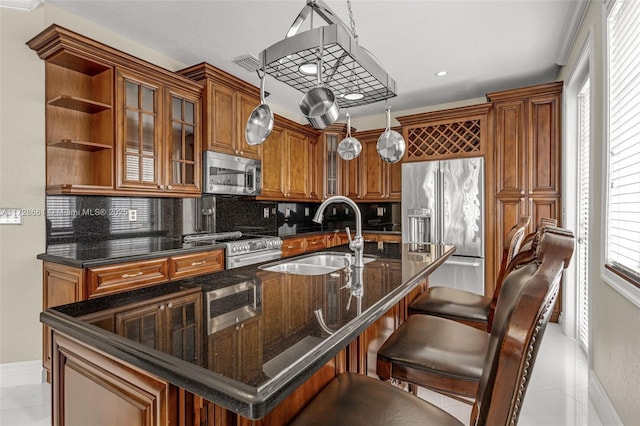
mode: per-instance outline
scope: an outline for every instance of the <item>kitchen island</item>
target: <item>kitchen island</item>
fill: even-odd
[[[52,372],[54,424],[92,423],[115,424],[284,424],[334,376],[345,370],[369,374],[375,371],[375,352],[385,339],[406,317],[406,305],[426,286],[426,277],[453,253],[455,247],[424,244],[366,243],[365,256],[374,258],[361,269],[344,267],[323,275],[298,275],[267,271],[255,265],[52,308],[41,314],[41,320],[52,329],[53,355]],[[348,246],[338,246],[324,252],[348,252]]]

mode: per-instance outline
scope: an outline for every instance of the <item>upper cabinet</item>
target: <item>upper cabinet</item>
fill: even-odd
[[[47,193],[185,196],[196,196],[200,193],[201,141],[201,98],[203,85],[53,24],[27,43],[46,63],[46,103]]]
[[[531,215],[530,227],[531,231],[542,217],[556,218],[560,223],[561,181],[561,118],[562,82],[546,84],[489,94],[486,97],[494,103],[495,119],[495,187],[498,242],[504,241],[504,236],[520,215]],[[495,253],[501,253],[502,244],[497,244]]]
[[[318,165],[320,155],[318,142],[319,132],[309,126],[302,125],[276,115],[274,129],[269,137],[262,145],[262,192],[258,199],[297,201],[320,201],[318,186],[319,186]]]
[[[352,134],[362,143],[362,151],[359,157],[353,160],[343,161],[342,176],[344,195],[352,198],[356,201],[374,202],[389,201],[401,201],[401,168],[402,160],[396,163],[388,163],[382,160],[377,151],[377,142],[384,129],[369,130]]]
[[[203,97],[204,102],[204,143],[205,149],[228,154],[257,159],[261,157],[261,145],[252,146],[247,143],[245,137],[245,129],[246,123],[253,110],[260,104],[259,89],[233,76],[206,63],[202,63],[179,71],[180,74],[194,80],[206,84]]]

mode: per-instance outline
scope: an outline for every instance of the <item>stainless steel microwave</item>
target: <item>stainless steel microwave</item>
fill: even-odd
[[[261,187],[261,161],[247,158],[229,155],[211,151],[205,151],[203,154],[203,193],[214,194],[232,195],[255,196],[260,195]]]

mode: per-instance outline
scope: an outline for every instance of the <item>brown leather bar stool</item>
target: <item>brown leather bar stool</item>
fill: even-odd
[[[377,358],[377,374],[383,380],[395,379],[408,382],[411,392],[417,393],[417,386],[425,387],[469,403],[476,395],[490,341],[490,334],[453,320],[427,315],[412,315],[391,335],[378,351]],[[548,234],[563,236],[573,241],[573,234],[569,231],[558,228],[543,227],[536,246],[527,252],[520,253],[508,267],[495,312],[495,322],[498,318],[501,300],[513,296],[513,292],[521,289],[526,278],[537,270],[541,261],[553,247],[545,238]]]
[[[511,272],[519,275],[517,284],[504,289],[499,299],[495,323],[489,339],[480,382],[470,420],[470,425],[516,425],[541,340],[557,297],[562,270],[566,267],[573,251],[574,241],[571,235],[548,233],[542,237],[543,255],[538,259],[541,263],[535,270],[522,268]],[[331,381],[298,415],[290,425],[295,426],[337,425],[346,424],[351,426],[456,425],[463,425],[457,419],[439,408],[391,385],[369,377],[352,373],[343,373]]]
[[[490,331],[490,323],[492,319],[496,301],[504,278],[504,272],[508,264],[517,253],[524,238],[526,229],[530,220],[530,216],[520,216],[518,223],[512,227],[508,234],[503,252],[500,268],[493,297],[485,296],[467,291],[449,287],[438,286],[430,287],[413,301],[409,307],[409,315],[418,314],[426,314],[451,319],[466,324],[484,331]]]

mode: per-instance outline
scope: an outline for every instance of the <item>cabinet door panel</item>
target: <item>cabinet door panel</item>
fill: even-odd
[[[531,163],[529,167],[529,186],[528,195],[557,194],[560,190],[560,181],[559,170],[561,145],[560,140],[560,95],[554,96],[529,99],[528,103],[529,123],[529,157]]]
[[[387,175],[386,179],[388,187],[386,195],[387,200],[401,201],[402,189],[402,161],[395,163],[386,165]]]
[[[239,325],[239,352],[238,356],[239,364],[238,372],[239,380],[244,381],[252,381],[258,378],[262,375],[263,360],[262,329],[261,316],[246,321]]]
[[[201,171],[201,145],[200,136],[201,132],[200,119],[200,99],[183,92],[175,90],[169,90],[167,94],[167,103],[170,107],[170,114],[167,118],[167,169],[164,173],[167,177],[167,190],[173,192],[200,193]]]
[[[524,101],[499,103],[495,108],[496,126],[496,158],[498,166],[496,172],[496,195],[523,195],[525,186],[525,122]]]
[[[208,149],[223,153],[234,154],[234,139],[236,132],[236,120],[237,110],[235,93],[233,90],[221,85],[213,85],[213,89],[209,89],[212,94],[212,99],[210,99],[208,107],[213,110],[207,113],[213,116],[213,122],[211,125],[210,138],[208,142]]]
[[[285,288],[286,278],[285,274],[266,274],[262,279],[262,304],[264,323],[264,346],[268,345],[287,336],[287,329],[285,312],[282,308],[282,300],[286,300]]]
[[[539,223],[540,219],[544,217],[549,218],[554,218],[558,220],[558,226],[561,226],[560,207],[560,197],[531,197],[529,200],[529,211],[531,218],[530,223],[535,224]]]
[[[131,368],[115,359],[97,353],[57,333],[53,337],[56,349],[54,360],[55,364],[53,382],[53,425],[126,425],[139,426],[165,425],[169,423],[169,384]]]
[[[246,124],[252,112],[260,103],[259,99],[258,99],[240,94],[238,94],[237,101],[238,102],[239,114],[237,125],[237,134],[236,155],[240,155],[244,157],[259,159],[261,152],[261,145],[252,146],[247,143],[245,137],[245,130]]]
[[[365,175],[363,178],[364,186],[362,196],[362,200],[382,200],[384,196],[384,189],[385,185],[383,173],[383,163],[377,152],[376,143],[377,145],[377,140],[362,140],[363,148],[361,155],[362,157],[362,168]]]
[[[124,73],[120,71],[118,76],[116,102],[118,107],[117,114],[117,159],[118,179],[117,184],[118,188],[159,189],[162,181],[161,170],[162,159],[161,154],[162,135],[161,126],[161,106],[162,92],[160,84],[135,74]]]
[[[285,149],[284,132],[280,129],[274,129],[269,137],[265,142],[262,151],[262,185],[261,198],[274,199],[272,198],[281,199],[285,197],[284,190],[283,168],[286,167],[285,158]]]
[[[285,135],[287,148],[287,158],[289,173],[288,171],[286,194],[287,198],[305,200],[309,198],[310,189],[309,174],[309,150],[308,141],[306,137],[298,133],[290,131],[285,131]]]
[[[517,224],[520,216],[526,214],[527,207],[525,198],[498,198],[496,211],[495,244],[494,259],[498,260],[491,265],[487,264],[487,268],[492,267],[495,272],[493,276],[497,276],[500,261],[502,258],[502,253],[506,237],[513,226]],[[485,283],[485,287],[491,288],[495,288],[495,282]]]
[[[343,161],[343,189],[345,196],[357,200],[361,198],[362,191],[361,184],[361,156],[356,159],[347,161]]]

